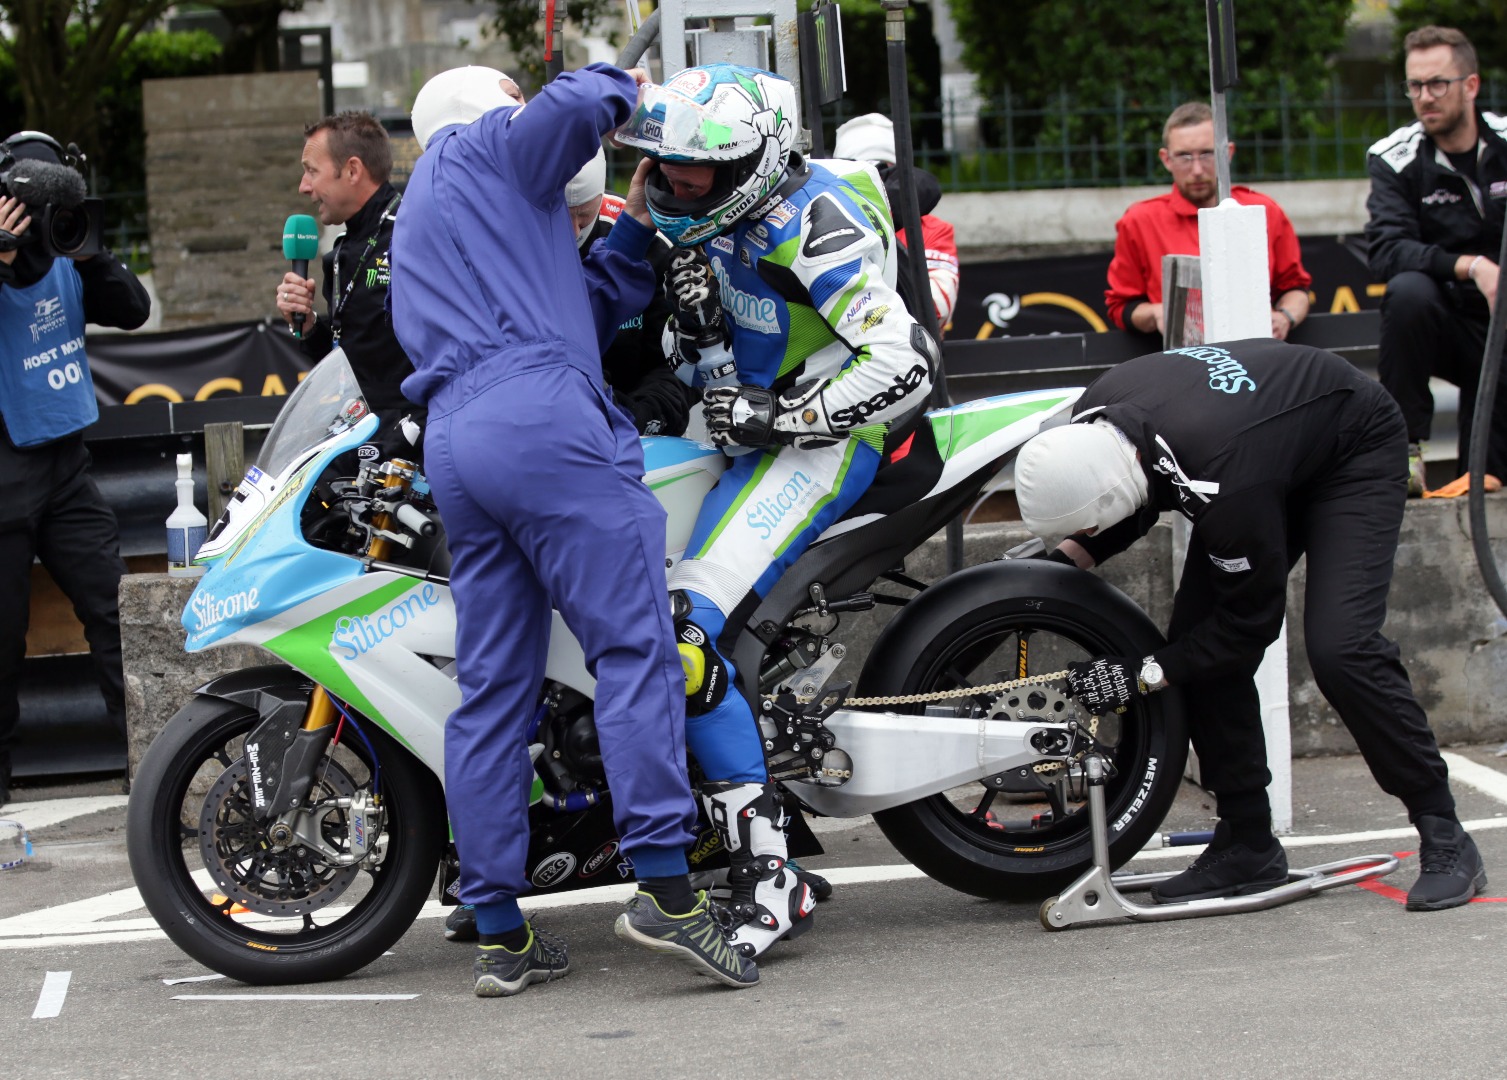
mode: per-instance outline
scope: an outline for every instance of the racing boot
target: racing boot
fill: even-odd
[[[735,927],[730,940],[745,957],[754,958],[765,952],[777,940],[799,936],[812,926],[815,900],[811,890],[787,864],[786,815],[780,790],[773,783],[708,782],[701,787],[708,815],[729,854],[731,900],[728,906]]]

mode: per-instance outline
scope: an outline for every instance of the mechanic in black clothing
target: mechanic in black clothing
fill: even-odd
[[[1037,536],[1068,536],[1048,558],[1088,568],[1125,549],[1154,526],[1160,511],[1177,511],[1193,522],[1183,575],[1175,595],[1167,645],[1148,657],[1104,657],[1069,665],[1069,687],[1094,714],[1126,706],[1140,696],[1173,684],[1182,690],[1205,785],[1216,794],[1220,819],[1212,845],[1185,872],[1153,888],[1158,901],[1171,902],[1257,891],[1287,881],[1287,858],[1271,831],[1266,750],[1254,677],[1264,651],[1277,637],[1285,614],[1287,574],[1301,554],[1308,556],[1304,624],[1307,649],[1318,686],[1348,727],[1380,787],[1403,802],[1421,837],[1421,874],[1406,898],[1408,910],[1436,910],[1466,904],[1487,882],[1477,847],[1458,822],[1443,759],[1394,645],[1381,632],[1406,497],[1407,434],[1399,409],[1383,388],[1331,353],[1263,338],[1151,354],[1117,365],[1086,388],[1072,423],[1043,432],[1022,447],[1015,469],[1021,517]]]
[[[612,341],[603,350],[604,375],[616,401],[632,418],[640,434],[678,436],[685,432],[697,393],[677,378],[668,364],[662,344],[662,331],[673,307],[667,296],[665,278],[675,250],[663,236],[656,234],[647,256],[659,284],[647,309],[620,325]],[[565,195],[583,261],[592,244],[606,237],[623,208],[622,198],[606,194],[606,156],[600,151],[566,186]]]
[[[141,327],[150,313],[149,295],[134,275],[107,252],[74,260],[43,255],[36,236],[28,233],[33,213],[15,197],[0,199],[0,445],[0,592],[7,614],[0,618],[0,807],[9,800],[14,735],[19,719],[19,689],[26,650],[32,565],[37,558],[69,599],[82,623],[111,721],[125,735],[124,693],[117,595],[123,567],[116,519],[93,480],[82,432],[99,414],[83,344],[86,322],[124,329]],[[23,131],[0,143],[0,170],[25,159],[65,169],[65,153],[59,142],[40,132]]]
[[[1406,80],[1403,84],[1418,120],[1370,146],[1367,163],[1371,181],[1366,232],[1371,271],[1388,286],[1382,302],[1379,377],[1401,407],[1410,445],[1409,494],[1423,494],[1421,442],[1429,437],[1434,406],[1427,381],[1432,374],[1459,385],[1459,469],[1468,469],[1469,440],[1491,306],[1496,300],[1507,176],[1507,120],[1476,108],[1480,83],[1476,51],[1459,30],[1430,26],[1411,32],[1404,40]],[[1489,474],[1507,480],[1507,393],[1496,397],[1486,469]]]
[[[292,330],[294,314],[304,313],[303,352],[316,362],[337,345],[344,349],[368,403],[381,422],[377,440],[386,452],[412,459],[422,451],[402,435],[397,423],[406,415],[421,427],[427,410],[402,397],[401,382],[414,368],[395,336],[386,311],[392,232],[401,197],[389,181],[392,165],[392,149],[385,129],[368,113],[350,110],[318,121],[306,128],[299,191],[314,203],[314,213],[321,225],[346,225],[346,231],[324,257],[323,295],[329,315],[314,317],[314,281],[289,271],[277,288],[277,308]]]

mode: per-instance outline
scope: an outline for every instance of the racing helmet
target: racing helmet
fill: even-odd
[[[797,92],[788,80],[765,70],[728,64],[715,64],[683,69],[662,86],[645,85],[631,119],[616,134],[617,141],[661,163],[714,166],[715,174],[711,191],[696,200],[679,200],[659,170],[650,172],[646,185],[646,199],[657,228],[677,246],[691,247],[726,231],[767,198],[784,179],[799,128]]]
[[[1134,446],[1121,430],[1102,418],[1089,423],[1072,423],[1042,431],[1025,443],[1017,456],[1015,467],[1016,495],[1023,523],[1037,537],[1062,537],[1086,530],[1107,528],[1135,514],[1149,499],[1148,482]]]

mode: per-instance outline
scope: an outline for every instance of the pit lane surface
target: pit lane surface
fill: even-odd
[[[337,984],[259,988],[213,977],[159,934],[135,900],[124,850],[124,810],[108,784],[80,792],[22,791],[3,815],[34,819],[35,858],[22,869],[0,873],[0,1041],[7,1075],[16,1077],[273,1075],[277,1076],[842,1077],[930,1075],[1055,1077],[1486,1076],[1502,1075],[1501,1019],[1507,997],[1507,761],[1481,746],[1450,751],[1457,798],[1494,879],[1478,902],[1445,913],[1406,913],[1397,899],[1417,873],[1416,840],[1399,805],[1378,791],[1358,758],[1295,761],[1296,836],[1286,842],[1294,867],[1375,852],[1407,853],[1398,872],[1372,888],[1346,887],[1267,912],[1179,922],[1092,926],[1049,935],[1040,928],[1035,906],[981,902],[914,875],[869,820],[817,822],[828,854],[805,862],[840,882],[811,933],[770,952],[758,988],[731,992],[618,941],[610,931],[617,903],[582,892],[532,916],[571,944],[572,975],[508,1000],[478,1000],[469,993],[469,948],[443,941],[438,914],[421,918],[388,956]],[[1211,797],[1186,783],[1166,829],[1211,828]],[[1131,868],[1157,871],[1182,866],[1197,848],[1150,851]],[[49,797],[58,794],[102,798],[91,814],[62,816],[92,806]]]

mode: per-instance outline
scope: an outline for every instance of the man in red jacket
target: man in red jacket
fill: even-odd
[[[1209,105],[1191,101],[1176,108],[1165,123],[1160,159],[1174,178],[1171,192],[1132,205],[1117,224],[1115,253],[1109,268],[1105,301],[1108,317],[1120,328],[1163,334],[1162,257],[1168,254],[1195,255],[1199,254],[1198,209],[1216,205],[1217,192],[1213,121]],[[1238,204],[1263,206],[1267,214],[1268,260],[1271,275],[1272,337],[1281,340],[1308,315],[1311,277],[1302,266],[1297,238],[1286,214],[1272,199],[1242,186],[1232,186],[1231,195]]]

